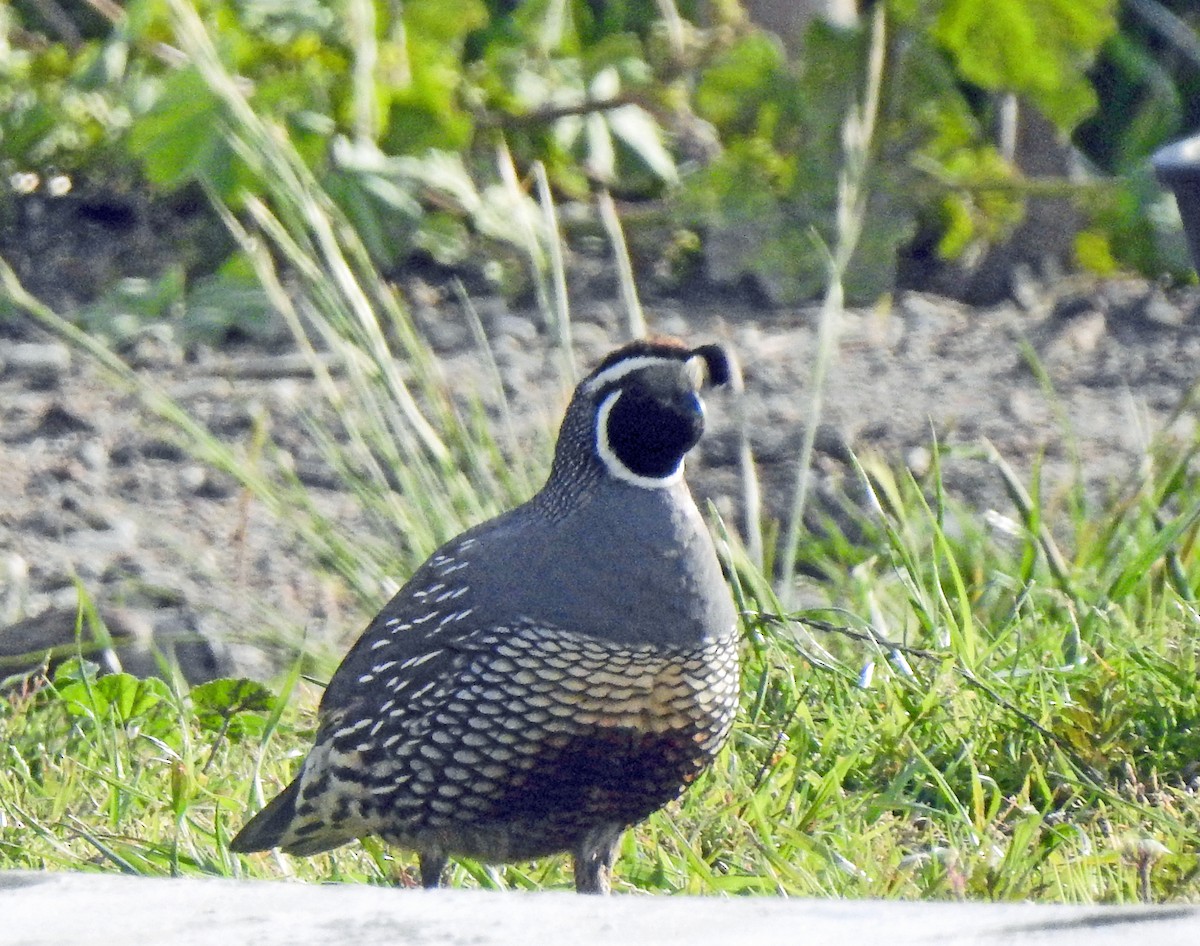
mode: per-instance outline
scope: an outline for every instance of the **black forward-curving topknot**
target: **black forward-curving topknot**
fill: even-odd
[[[698,347],[692,350],[692,355],[700,356],[704,361],[706,365],[708,381],[713,386],[725,386],[731,381],[733,373],[729,354],[723,346],[709,343]]]

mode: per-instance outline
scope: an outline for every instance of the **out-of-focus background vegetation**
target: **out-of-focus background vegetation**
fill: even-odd
[[[355,225],[384,273],[417,264],[446,269],[508,294],[529,289],[527,243],[511,224],[512,169],[527,192],[538,162],[559,202],[583,201],[602,188],[619,199],[639,275],[666,291],[749,285],[773,302],[790,303],[820,294],[837,228],[839,174],[846,152],[845,121],[877,67],[881,94],[869,153],[869,206],[846,281],[851,296],[867,300],[899,284],[948,290],[985,303],[998,294],[994,273],[1030,257],[1031,238],[1044,256],[1102,274],[1125,271],[1185,278],[1189,267],[1172,206],[1152,180],[1147,159],[1155,148],[1200,126],[1200,13],[1190,0],[884,0],[855,7],[844,0],[657,0],[338,0],[204,0],[195,4],[254,112],[284,125],[311,172]],[[223,104],[177,45],[163,0],[16,0],[0,10],[0,230],[20,233],[30,196],[81,201],[90,215],[115,219],[148,201],[175,220],[172,262],[155,274],[159,292],[142,302],[149,315],[191,293],[197,332],[223,329],[210,323],[222,300],[240,299],[241,331],[254,332],[247,276],[201,188],[236,212],[252,188],[252,156],[237,153],[224,134]],[[870,36],[883,7],[883,59],[870,62]],[[589,220],[568,221],[568,236],[587,236]]]

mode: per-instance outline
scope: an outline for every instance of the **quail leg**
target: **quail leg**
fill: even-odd
[[[442,876],[448,861],[446,856],[437,852],[427,852],[419,854],[419,865],[422,887],[426,889],[432,889],[441,886]]]
[[[611,883],[612,867],[615,860],[618,837],[607,838],[591,846],[583,846],[575,852],[573,860],[576,889],[578,893],[608,895],[611,891]]]

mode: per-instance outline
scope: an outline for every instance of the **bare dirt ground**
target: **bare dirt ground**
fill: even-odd
[[[73,623],[79,585],[103,608],[116,609],[135,636],[202,638],[186,666],[195,679],[234,671],[262,675],[273,669],[257,644],[276,630],[302,628],[309,637],[343,641],[358,633],[365,615],[335,579],[321,575],[297,539],[234,483],[191,459],[167,425],[145,414],[133,397],[119,392],[83,357],[19,321],[0,322],[0,627],[32,619],[0,633],[0,655],[56,624]],[[1053,285],[1028,284],[1009,303],[978,310],[941,297],[906,292],[869,310],[852,310],[842,320],[816,439],[814,509],[833,509],[856,490],[851,451],[926,475],[935,438],[943,453],[943,477],[949,491],[974,515],[1010,511],[998,474],[978,449],[985,438],[1026,478],[1041,458],[1044,501],[1054,510],[1078,475],[1095,506],[1144,471],[1148,443],[1161,436],[1192,439],[1196,414],[1188,402],[1200,362],[1200,289],[1167,291],[1140,281],[1063,280]],[[646,305],[652,331],[728,343],[742,362],[746,385],[744,408],[768,516],[785,516],[803,431],[810,418],[817,308],[770,311],[726,297],[710,302],[659,299]],[[252,437],[256,412],[266,411],[275,435],[302,460],[312,453],[295,418],[313,383],[282,344],[264,344],[187,353],[168,337],[152,336],[131,353],[144,370],[230,443]],[[506,387],[525,432],[555,424],[567,395],[555,371],[552,344],[531,313],[487,298],[478,301]],[[711,498],[731,523],[741,514],[736,406],[727,394],[710,399],[710,431],[689,466],[689,479],[700,498]],[[437,291],[418,292],[417,316],[457,386],[483,377],[479,356],[460,312]],[[573,320],[579,364],[586,368],[619,340],[619,301],[594,288],[574,300]],[[357,506],[317,466],[300,464],[310,486],[332,513],[353,522]],[[135,669],[150,667],[144,655],[124,658]]]

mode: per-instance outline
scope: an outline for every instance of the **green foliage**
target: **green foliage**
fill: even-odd
[[[133,729],[160,738],[175,732],[176,726],[170,692],[165,683],[156,678],[140,679],[126,673],[115,673],[100,677],[94,664],[72,661],[64,665],[55,673],[54,688],[68,714],[87,721],[90,725],[129,731]]]
[[[843,118],[854,105],[855,89],[844,77],[862,75],[867,36],[859,31],[840,31],[818,24],[807,34],[805,60],[796,64],[786,61],[778,45],[761,33],[749,33],[717,56],[701,78],[696,91],[697,113],[719,129],[728,146],[722,155],[687,178],[682,203],[685,221],[707,230],[709,274],[724,282],[735,282],[740,275],[753,275],[776,302],[793,302],[818,295],[828,277],[828,259],[839,239],[840,169],[847,158],[843,145]],[[911,235],[911,211],[890,212],[892,181],[875,176],[874,206],[865,215],[859,249],[847,271],[846,290],[854,298],[874,298],[891,286],[897,246]]]
[[[112,286],[98,299],[83,310],[79,317],[80,324],[88,330],[117,341],[126,341],[135,337],[150,325],[170,316],[173,310],[182,304],[186,288],[184,271],[179,267],[171,267],[157,279],[126,278]]]
[[[240,678],[215,680],[192,688],[190,698],[197,724],[205,731],[217,734],[218,739],[226,737],[236,741],[245,738],[261,738],[265,731],[269,718],[278,708],[279,700],[268,688],[252,680]]]
[[[1018,92],[1026,97],[1064,130],[1069,131],[1096,108],[1096,95],[1084,73],[1104,41],[1115,31],[1114,0],[944,0],[934,30],[935,39],[951,54],[960,76],[984,89]]]
[[[72,56],[63,46],[53,45],[32,52],[10,48],[7,35],[0,37],[0,152],[20,161],[23,167],[52,165],[71,170],[86,161],[104,161],[111,156],[114,145],[129,128],[131,117],[119,89],[97,80],[91,71],[98,53]],[[14,27],[12,9],[0,9],[0,29],[6,34]]]
[[[807,590],[830,607],[782,615],[764,574],[735,557],[735,589],[746,617],[742,706],[730,747],[681,801],[637,828],[622,846],[617,881],[631,889],[667,892],[1128,902],[1195,899],[1197,878],[1191,853],[1200,837],[1200,813],[1192,783],[1200,745],[1200,643],[1193,632],[1200,480],[1188,463],[1200,441],[1163,442],[1146,458],[1150,475],[1092,518],[1067,519],[1062,572],[1051,569],[1039,523],[1061,512],[1027,505],[1015,530],[996,531],[946,500],[935,472],[922,484],[867,456],[864,467],[884,512],[873,531],[855,541],[830,535],[804,550],[825,580]],[[219,680],[177,695],[170,687],[73,663],[59,670],[51,687],[0,700],[0,867],[80,868],[98,856],[108,868],[151,874],[274,876],[281,870],[273,857],[233,858],[225,847],[232,832],[266,795],[286,784],[310,741],[317,693],[300,686],[284,698],[249,680]],[[370,841],[319,858],[290,860],[288,874],[307,880],[405,881],[412,857]],[[502,883],[516,888],[569,887],[565,857],[505,868]],[[456,865],[454,884],[494,885],[478,864]]]
[[[403,49],[382,49],[382,55],[396,57],[395,68],[405,70],[396,83],[378,88],[386,118],[381,145],[389,154],[420,154],[431,148],[455,152],[470,146],[475,124],[460,96],[463,84],[462,53],[468,36],[486,23],[486,12],[481,0],[417,0],[411,3],[406,1],[403,7],[403,33],[407,41]]]
[[[1185,0],[1167,0],[1161,6],[1180,18],[1184,35],[1165,35],[1150,19],[1135,15],[1128,5],[1123,10],[1120,30],[1107,41],[1090,75],[1100,97],[1100,108],[1078,128],[1074,138],[1093,162],[1104,171],[1117,176],[1110,192],[1087,205],[1093,224],[1083,237],[1095,254],[1147,274],[1167,273],[1185,279],[1194,266],[1182,237],[1173,199],[1153,179],[1144,159],[1160,145],[1200,127],[1200,9]],[[1189,24],[1193,32],[1187,46]]]
[[[219,41],[219,53],[254,113],[289,139],[306,164],[361,230],[377,263],[394,267],[419,253],[448,266],[464,266],[481,247],[502,257],[501,273],[530,256],[530,232],[509,227],[515,197],[510,186],[485,183],[502,135],[523,171],[540,160],[557,186],[582,196],[595,181],[631,194],[658,193],[678,177],[660,122],[634,96],[657,97],[642,41],[650,30],[645,11],[612,8],[599,15],[583,0],[526,3],[511,11],[476,0],[416,0],[389,7],[366,0],[296,4],[262,0],[211,0],[198,6]],[[255,166],[260,159],[227,135],[229,98],[207,83],[193,64],[180,66],[172,5],[136,0],[117,24],[76,45],[60,40],[31,6],[5,12],[0,35],[38,42],[0,62],[0,140],[8,157],[2,171],[59,168],[104,180],[130,156],[135,170],[162,193],[200,184],[236,213],[263,186]]]
[[[445,266],[463,263],[478,246],[477,237],[498,257],[521,247],[519,231],[514,231],[513,219],[531,212],[524,199],[497,185],[480,189],[459,155],[445,151],[431,151],[420,158],[405,156],[389,157],[369,142],[355,143],[340,137],[332,142],[337,171],[328,178],[332,195],[360,233],[373,257],[383,265],[396,265],[420,249]]]
[[[215,273],[193,280],[185,296],[176,303],[171,313],[178,321],[182,337],[216,344],[228,338],[233,331],[245,338],[271,339],[283,333],[278,313],[256,275],[252,264],[245,254],[238,252],[228,258]]]
[[[220,126],[219,100],[195,68],[184,68],[166,77],[152,107],[140,117],[131,130],[128,146],[133,156],[141,161],[144,173],[151,182],[169,192],[200,178],[212,183],[223,196],[233,198],[237,194],[236,175],[233,170],[234,157]]]
[[[560,194],[585,200],[598,185],[631,197],[666,197],[679,225],[711,237],[705,256],[720,282],[751,276],[779,302],[812,297],[821,287],[839,225],[839,172],[849,159],[842,131],[866,84],[869,18],[848,31],[814,24],[797,58],[789,60],[775,38],[744,24],[735,5],[678,5],[684,18],[668,27],[654,5],[579,1],[409,0],[400,6],[360,0],[290,4],[271,0],[206,0],[198,8],[220,40],[220,54],[257,115],[286,133],[312,172],[362,231],[377,262],[391,268],[419,254],[451,267],[467,266],[483,252],[500,256],[500,265],[481,268],[510,286],[516,261],[530,259],[527,234],[478,231],[475,210],[421,189],[414,173],[397,182],[391,161],[438,166],[457,160],[487,203],[496,147],[502,139],[521,174],[540,162]],[[1160,54],[1161,40],[1137,21],[1116,23],[1116,0],[889,0],[886,21],[885,94],[865,182],[871,193],[845,286],[852,297],[868,299],[891,287],[897,251],[921,224],[936,231],[938,252],[949,259],[1006,238],[1021,215],[1025,185],[992,144],[992,104],[982,92],[1013,92],[1068,131],[1105,167],[1128,171],[1188,120],[1200,72]],[[224,129],[222,97],[179,59],[169,3],[135,0],[113,25],[82,13],[80,42],[60,37],[29,2],[0,11],[0,121],[6,171],[55,168],[103,179],[137,172],[162,192],[201,182],[234,211],[262,185]],[[1135,226],[1108,213],[1095,218],[1088,257],[1154,269],[1158,261],[1109,229]],[[715,127],[722,148],[695,162],[697,128]]]
[[[1107,171],[1124,174],[1134,171],[1146,155],[1171,138],[1194,127],[1200,112],[1194,103],[1200,88],[1200,67],[1189,71],[1179,66],[1171,69],[1172,60],[1163,56],[1151,37],[1131,29],[1113,36],[1107,44],[1095,70],[1097,87],[1104,93],[1102,107],[1081,126],[1077,137],[1092,158]]]
[[[175,327],[183,339],[217,344],[235,335],[245,338],[268,339],[279,335],[282,330],[275,310],[244,255],[236,254],[227,259],[215,273],[197,278],[189,285],[182,266],[171,266],[154,279],[127,277],[112,285],[98,298],[81,309],[76,318],[81,328],[121,345],[131,342],[165,324]]]
[[[1114,258],[1143,272],[1165,272],[1183,281],[1195,266],[1181,231],[1179,213],[1173,196],[1162,191],[1146,167],[1125,178],[1102,200],[1096,202],[1090,207],[1095,224],[1091,231],[1095,238]]]
[[[1007,239],[1022,218],[1025,201],[1047,182],[1028,182],[995,145],[996,100],[983,92],[1015,93],[1024,107],[1041,110],[1065,132],[1081,129],[1077,141],[1105,166],[1138,177],[1149,153],[1175,132],[1194,125],[1200,114],[1181,124],[1182,91],[1200,85],[1200,72],[1181,57],[1163,59],[1160,39],[1129,23],[1118,33],[1113,0],[1003,0],[894,0],[888,7],[884,94],[868,177],[872,195],[845,288],[852,297],[868,300],[891,286],[896,249],[910,238],[917,223],[935,234],[938,254],[945,259],[965,257]],[[715,125],[726,147],[723,156],[685,181],[683,221],[709,234],[707,261],[721,279],[753,274],[772,298],[783,301],[812,296],[824,275],[826,248],[834,246],[838,168],[850,162],[842,137],[843,117],[862,93],[869,70],[862,31],[834,34],[819,23],[812,26],[799,59],[789,63],[768,36],[751,31],[714,50],[697,77],[696,112]],[[1129,179],[1073,193],[1082,207],[1105,206],[1081,246],[1098,265],[1134,267],[1146,273],[1185,272],[1189,265],[1174,252],[1179,240],[1131,240],[1150,205],[1140,200],[1128,206]],[[1155,230],[1178,233],[1178,222]],[[1070,194],[1074,186],[1063,180],[1060,192]]]

